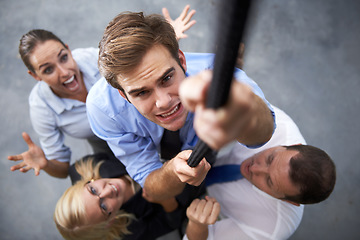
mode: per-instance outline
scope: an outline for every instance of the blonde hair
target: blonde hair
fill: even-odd
[[[54,216],[54,220],[57,227],[62,236],[66,239],[76,240],[81,239],[87,240],[100,239],[110,240],[117,239],[121,239],[126,234],[130,234],[127,228],[134,216],[120,209],[115,217],[115,218],[98,223],[99,224],[86,225],[86,219],[85,208],[82,196],[82,191],[86,183],[93,179],[95,180],[101,178],[99,171],[101,165],[103,161],[100,162],[95,165],[92,158],[87,161],[81,160],[75,163],[76,170],[82,178],[72,186],[67,189],[58,201],[55,208]]]

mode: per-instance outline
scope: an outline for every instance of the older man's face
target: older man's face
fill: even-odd
[[[298,195],[300,192],[298,187],[294,185],[290,179],[289,174],[290,167],[289,164],[292,157],[298,154],[298,151],[292,150],[287,150],[285,147],[279,146],[262,151],[247,159],[242,163],[241,168],[241,172],[244,177],[254,185],[261,190],[278,199],[283,198],[287,195],[287,196],[291,196]]]
[[[184,54],[180,51],[179,52],[181,67],[178,63],[171,55],[167,49],[160,45],[155,45],[148,51],[136,69],[131,73],[124,76],[118,76],[117,78],[125,93],[121,93],[123,97],[127,97],[130,102],[134,105],[141,114],[151,121],[167,129],[174,131],[179,129],[184,125],[188,112],[181,103],[179,96],[179,85],[186,76],[181,66],[186,70],[186,63]]]

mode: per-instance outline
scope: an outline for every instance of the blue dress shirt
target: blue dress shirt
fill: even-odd
[[[159,156],[160,148],[160,144],[164,129],[160,126],[143,117],[134,106],[127,101],[119,94],[118,90],[110,86],[105,79],[100,79],[94,86],[89,93],[86,102],[88,117],[92,130],[97,136],[106,141],[118,159],[120,159],[125,166],[130,176],[142,186],[149,173],[161,167],[162,163]],[[194,75],[205,69],[212,69],[213,64],[214,54],[202,53],[185,53],[187,65],[187,76]],[[180,130],[180,139],[183,144],[182,150],[189,149],[193,149],[198,139],[193,128],[193,113],[189,113],[184,126]],[[249,78],[243,71],[238,69],[235,74],[237,80],[245,83],[251,87],[253,91],[265,101],[271,110],[271,106],[266,100],[261,90],[255,82]]]

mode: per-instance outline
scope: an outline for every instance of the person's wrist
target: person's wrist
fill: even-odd
[[[208,225],[199,222],[199,221],[192,219],[189,218],[189,222],[188,223],[189,227],[193,227],[191,228],[201,230],[208,227],[206,226]]]
[[[51,164],[50,160],[49,160],[44,156],[41,162],[40,166],[40,170],[48,171],[47,170],[49,167],[50,169],[50,164]]]
[[[176,197],[173,197],[168,200],[166,200],[161,204],[166,212],[172,212],[177,209],[178,205],[178,203],[175,198]]]
[[[166,162],[166,165],[163,166],[166,168],[167,175],[170,176],[176,176],[176,180],[179,182],[182,182],[179,176],[179,173],[176,166],[176,157],[174,157],[174,158]]]

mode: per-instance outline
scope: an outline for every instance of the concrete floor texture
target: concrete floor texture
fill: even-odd
[[[360,181],[359,140],[360,130],[358,121],[359,117],[360,101],[359,93],[360,87],[360,0],[271,0],[259,0],[253,5],[245,41],[245,64],[244,69],[250,77],[258,83],[271,103],[286,111],[298,125],[308,143],[319,147],[328,152],[337,165],[337,181],[335,189],[330,198],[319,204],[306,206],[302,222],[290,240],[317,239],[335,240],[340,239],[360,239],[360,191],[358,185]],[[20,37],[31,29],[40,28],[52,31],[73,49],[81,47],[96,47],[108,22],[119,13],[123,11],[143,11],[147,13],[161,13],[161,7],[167,7],[172,17],[178,16],[185,5],[189,4],[198,11],[193,18],[198,22],[188,33],[189,37],[180,41],[180,48],[186,52],[214,52],[218,8],[221,0],[143,0],[139,1],[117,0],[58,0],[0,0],[0,130],[1,134],[0,143],[0,239],[15,240],[62,239],[52,220],[53,211],[57,200],[70,184],[70,179],[55,179],[42,172],[37,178],[31,170],[26,174],[9,170],[14,163],[7,160],[7,156],[20,153],[28,149],[20,134],[26,130],[38,145],[37,135],[32,128],[29,117],[28,96],[36,81],[29,75],[18,54],[18,45]],[[89,152],[89,145],[83,141],[68,138],[66,142],[72,146],[72,161]],[[172,234],[162,239],[176,239]]]

